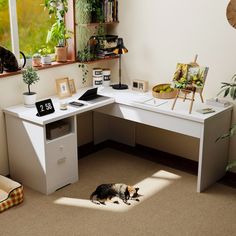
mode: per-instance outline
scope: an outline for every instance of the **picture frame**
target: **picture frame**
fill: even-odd
[[[56,79],[57,95],[60,97],[58,98],[63,98],[70,97],[71,95],[70,87],[69,82],[69,78],[67,77],[64,78]]]
[[[69,79],[69,85],[71,94],[75,94],[76,93],[76,89],[74,79]]]

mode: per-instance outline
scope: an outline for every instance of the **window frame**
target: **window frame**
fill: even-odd
[[[17,59],[18,63],[20,59],[19,44],[19,39],[18,28],[17,15],[16,0],[8,0],[9,4],[9,10],[10,22],[11,40],[12,50],[14,54]]]

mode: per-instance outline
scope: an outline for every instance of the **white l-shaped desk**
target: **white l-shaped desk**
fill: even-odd
[[[163,129],[194,137],[199,139],[199,150],[197,192],[201,192],[209,186],[224,176],[228,158],[229,139],[222,140],[216,143],[217,138],[228,131],[230,127],[231,121],[232,105],[225,108],[218,107],[214,107],[215,113],[201,114],[195,110],[206,107],[206,104],[195,101],[193,108],[192,114],[188,114],[189,106],[188,101],[177,101],[174,111],[170,109],[174,100],[159,100],[152,97],[151,92],[143,93],[130,90],[115,90],[109,87],[101,89],[98,92],[108,98],[90,102],[83,102],[87,105],[79,108],[69,106],[67,110],[63,111],[59,109],[60,100],[56,97],[52,98],[55,109],[55,113],[40,117],[36,116],[36,108],[25,108],[22,104],[4,109],[5,114],[10,168],[10,174],[12,178],[32,188],[45,194],[49,194],[53,192],[64,185],[78,181],[77,138],[77,127],[76,116],[84,112],[92,110],[101,113],[117,117]],[[47,139],[47,125],[60,120],[64,120],[70,124],[70,132],[67,134],[52,140]],[[77,100],[86,89],[85,87],[72,97],[63,100],[68,101]],[[94,138],[99,140],[99,136]]]

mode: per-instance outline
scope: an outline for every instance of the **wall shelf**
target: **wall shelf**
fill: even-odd
[[[98,24],[107,25],[115,25],[119,23],[119,21],[115,21],[111,22],[107,22],[95,23],[79,24],[76,23],[77,26],[94,27],[100,25]]]
[[[91,64],[104,61],[117,59],[120,57],[118,56],[112,56],[114,57],[110,57],[98,59],[89,61],[83,62],[78,61],[78,63],[89,64]]]

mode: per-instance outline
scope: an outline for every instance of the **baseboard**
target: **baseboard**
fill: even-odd
[[[93,153],[103,149],[107,147],[108,147],[107,141],[104,142],[100,143],[96,145],[95,146],[93,142],[92,142],[82,145],[78,147],[78,159],[80,159],[89,155]]]
[[[224,177],[219,181],[218,182],[228,186],[236,188],[236,173],[228,171],[227,171]]]
[[[151,161],[171,167],[177,169],[187,172],[191,174],[197,175],[198,167],[198,162],[194,161],[175,155],[168,153],[152,148],[138,144],[137,143],[135,147],[132,147],[127,145],[112,141],[108,141],[107,143],[108,147],[115,149],[124,151],[125,152]]]
[[[134,147],[111,140],[108,140],[94,146],[93,142],[83,145],[78,148],[78,157],[79,159],[87,156],[88,155],[108,147],[117,150],[122,150],[123,152],[131,154],[157,163],[165,165],[172,168],[177,169],[197,176],[198,168],[198,162],[191,160],[172,154],[165,152],[152,148],[138,144]],[[228,171],[225,175],[219,182],[219,183],[236,188],[236,173]]]

